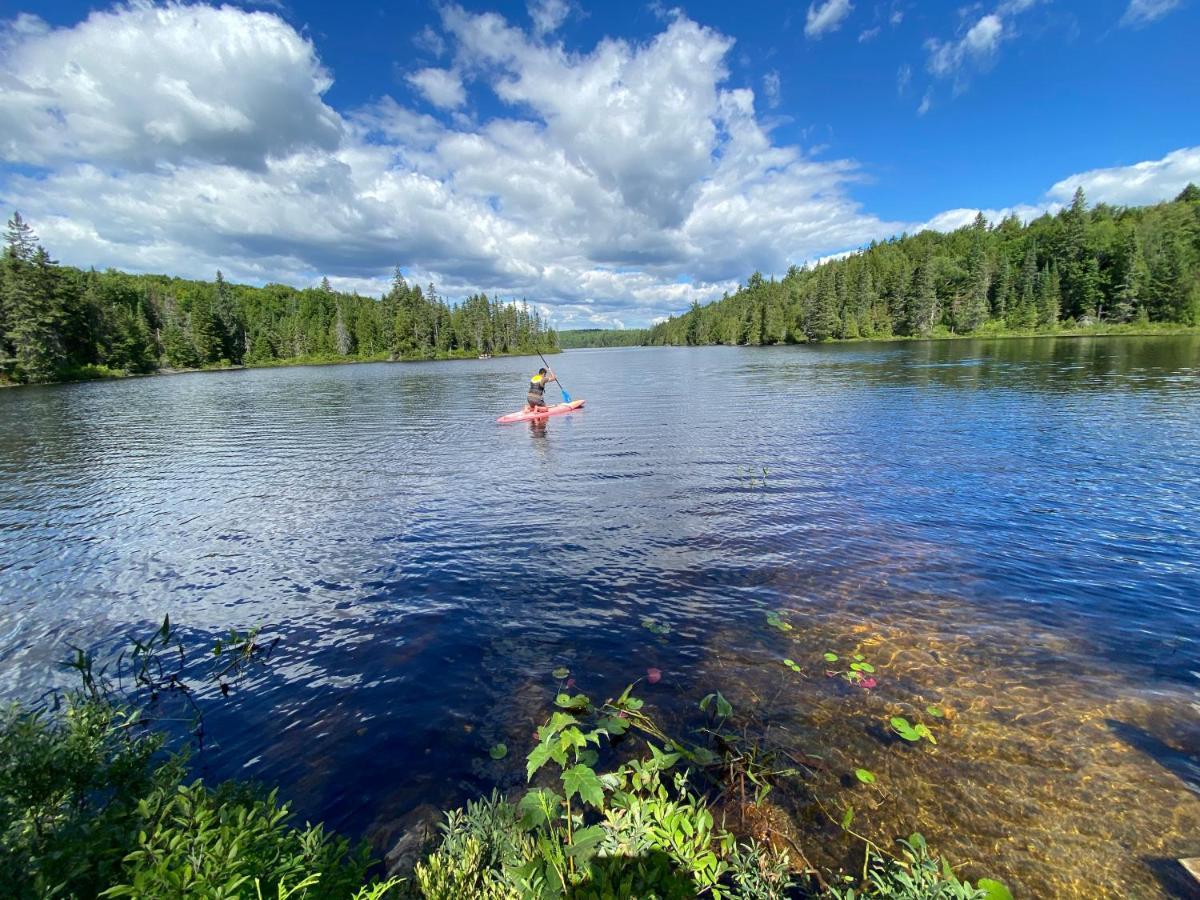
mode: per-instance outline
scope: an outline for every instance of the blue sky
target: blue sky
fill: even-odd
[[[561,326],[640,325],[730,289],[756,268],[771,274],[905,230],[958,227],[976,213],[1033,215],[1061,204],[1080,183],[1094,200],[1135,204],[1169,197],[1200,174],[1200,96],[1194,55],[1200,15],[1198,0],[994,0],[982,3],[817,0],[809,5],[702,3],[380,3],[248,2],[219,7],[139,3],[113,6],[4,0],[0,69],[0,201],[31,219],[54,255],[70,263],[208,277],[219,267],[236,280],[309,284],[325,276],[344,289],[381,292],[394,264],[453,298],[479,289],[536,302]]]

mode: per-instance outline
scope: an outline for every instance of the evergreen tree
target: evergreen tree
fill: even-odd
[[[991,279],[986,251],[987,223],[982,213],[978,213],[972,228],[972,243],[968,261],[968,292],[959,321],[960,329],[967,332],[975,331],[984,324],[988,316],[988,295]]]
[[[1056,267],[1051,263],[1040,275],[1038,282],[1037,317],[1037,326],[1044,329],[1052,329],[1057,326],[1061,305],[1061,280]]]
[[[934,276],[934,259],[930,254],[918,267],[913,277],[912,288],[908,296],[906,333],[915,336],[929,336],[939,319],[939,308]]]

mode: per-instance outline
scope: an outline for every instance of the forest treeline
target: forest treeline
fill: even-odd
[[[299,289],[275,283],[260,287],[228,283],[218,271],[212,283],[155,275],[133,275],[117,271],[86,271],[56,264],[18,213],[8,223],[3,259],[0,263],[0,380],[43,382],[118,373],[150,373],[162,368],[195,368],[237,365],[268,365],[280,362],[386,359],[425,359],[556,350],[557,335],[528,304],[502,303],[479,293],[455,305],[438,296],[435,287],[408,283],[397,268],[391,288],[381,299],[334,291],[326,278],[318,288]]]
[[[870,245],[860,252],[810,268],[791,268],[780,281],[755,273],[737,292],[649,328],[644,343],[682,345],[725,344],[757,345],[842,339],[949,334],[1025,332],[1102,323],[1153,322],[1200,326],[1200,189],[1191,184],[1173,201],[1145,207],[1123,208],[1100,204],[1089,210],[1081,188],[1069,206],[1054,216],[1047,214],[1024,225],[1013,215],[992,226],[980,213],[971,225],[950,233],[927,231]]]
[[[645,329],[609,329],[594,328],[590,329],[565,329],[558,332],[559,346],[563,349],[623,347],[645,345],[649,332]]]

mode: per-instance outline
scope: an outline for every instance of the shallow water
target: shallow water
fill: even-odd
[[[546,713],[560,664],[592,695],[610,695],[654,665],[665,677],[640,692],[664,720],[685,731],[702,694],[719,687],[788,751],[823,763],[782,792],[816,860],[836,865],[842,848],[814,807],[855,805],[861,827],[880,838],[921,830],[937,845],[1031,897],[1162,896],[1183,890],[1166,860],[1200,854],[1200,337],[870,343],[813,348],[571,351],[553,361],[585,411],[539,425],[495,426],[494,418],[519,406],[531,359],[242,371],[0,391],[0,694],[33,697],[66,677],[53,668],[71,642],[107,653],[169,612],[198,642],[226,628],[260,625],[282,640],[269,666],[211,714],[202,766],[210,776],[246,775],[280,783],[302,813],[386,843],[406,811],[520,783],[530,727]],[[911,748],[887,737],[888,716],[920,717],[931,702],[948,711],[935,747]],[[825,674],[824,651],[861,652],[877,666],[879,686],[869,693]],[[845,778],[858,765],[880,775],[876,792]],[[785,609],[794,632],[767,628],[764,612]],[[648,615],[672,626],[661,638],[640,626]],[[499,763],[486,750],[500,739],[513,751]]]

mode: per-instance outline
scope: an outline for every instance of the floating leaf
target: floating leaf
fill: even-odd
[[[854,818],[854,810],[852,806],[848,806],[843,815],[841,822],[843,829],[848,829],[852,823]]]
[[[828,662],[837,662],[839,658],[837,654],[832,652],[826,652],[824,655],[824,659]]]
[[[1008,888],[1002,883],[993,879],[987,878],[982,878],[977,882],[976,887],[984,892],[985,900],[1013,900],[1013,896]]]
[[[794,672],[799,673],[803,672],[801,668],[794,660],[785,658],[783,661],[784,665]]]
[[[933,734],[929,728],[922,723],[915,726],[915,730],[918,736],[927,739],[932,744],[936,744],[937,742]]]
[[[588,698],[584,695],[580,694],[572,696],[565,693],[561,693],[556,696],[555,702],[557,706],[567,709],[586,709],[589,704]]]
[[[793,631],[793,626],[782,618],[781,612],[769,612],[766,616],[768,625],[780,631],[784,632]]]
[[[489,754],[493,760],[501,760],[507,755],[508,749],[505,743],[501,742],[493,746],[489,749]]]
[[[859,768],[854,771],[856,776],[859,781],[865,784],[872,784],[876,782],[876,776],[871,771],[861,768]]]
[[[873,665],[865,662],[856,662],[851,665],[851,669],[856,672],[874,673],[875,669]]]
[[[642,627],[657,635],[664,635],[670,633],[671,629],[670,625],[665,622],[659,622],[649,617],[645,617],[641,623]]]
[[[926,712],[930,715],[936,718],[944,718],[944,712],[937,706],[930,705],[926,707]]]
[[[922,736],[920,732],[904,717],[897,716],[890,719],[890,723],[894,731],[905,740],[911,742],[918,742]]]
[[[570,671],[568,668],[560,666],[553,670],[552,675],[556,680],[563,680],[569,677]]]
[[[861,662],[865,660],[865,656],[861,654],[854,654],[853,658],[857,661]]]

